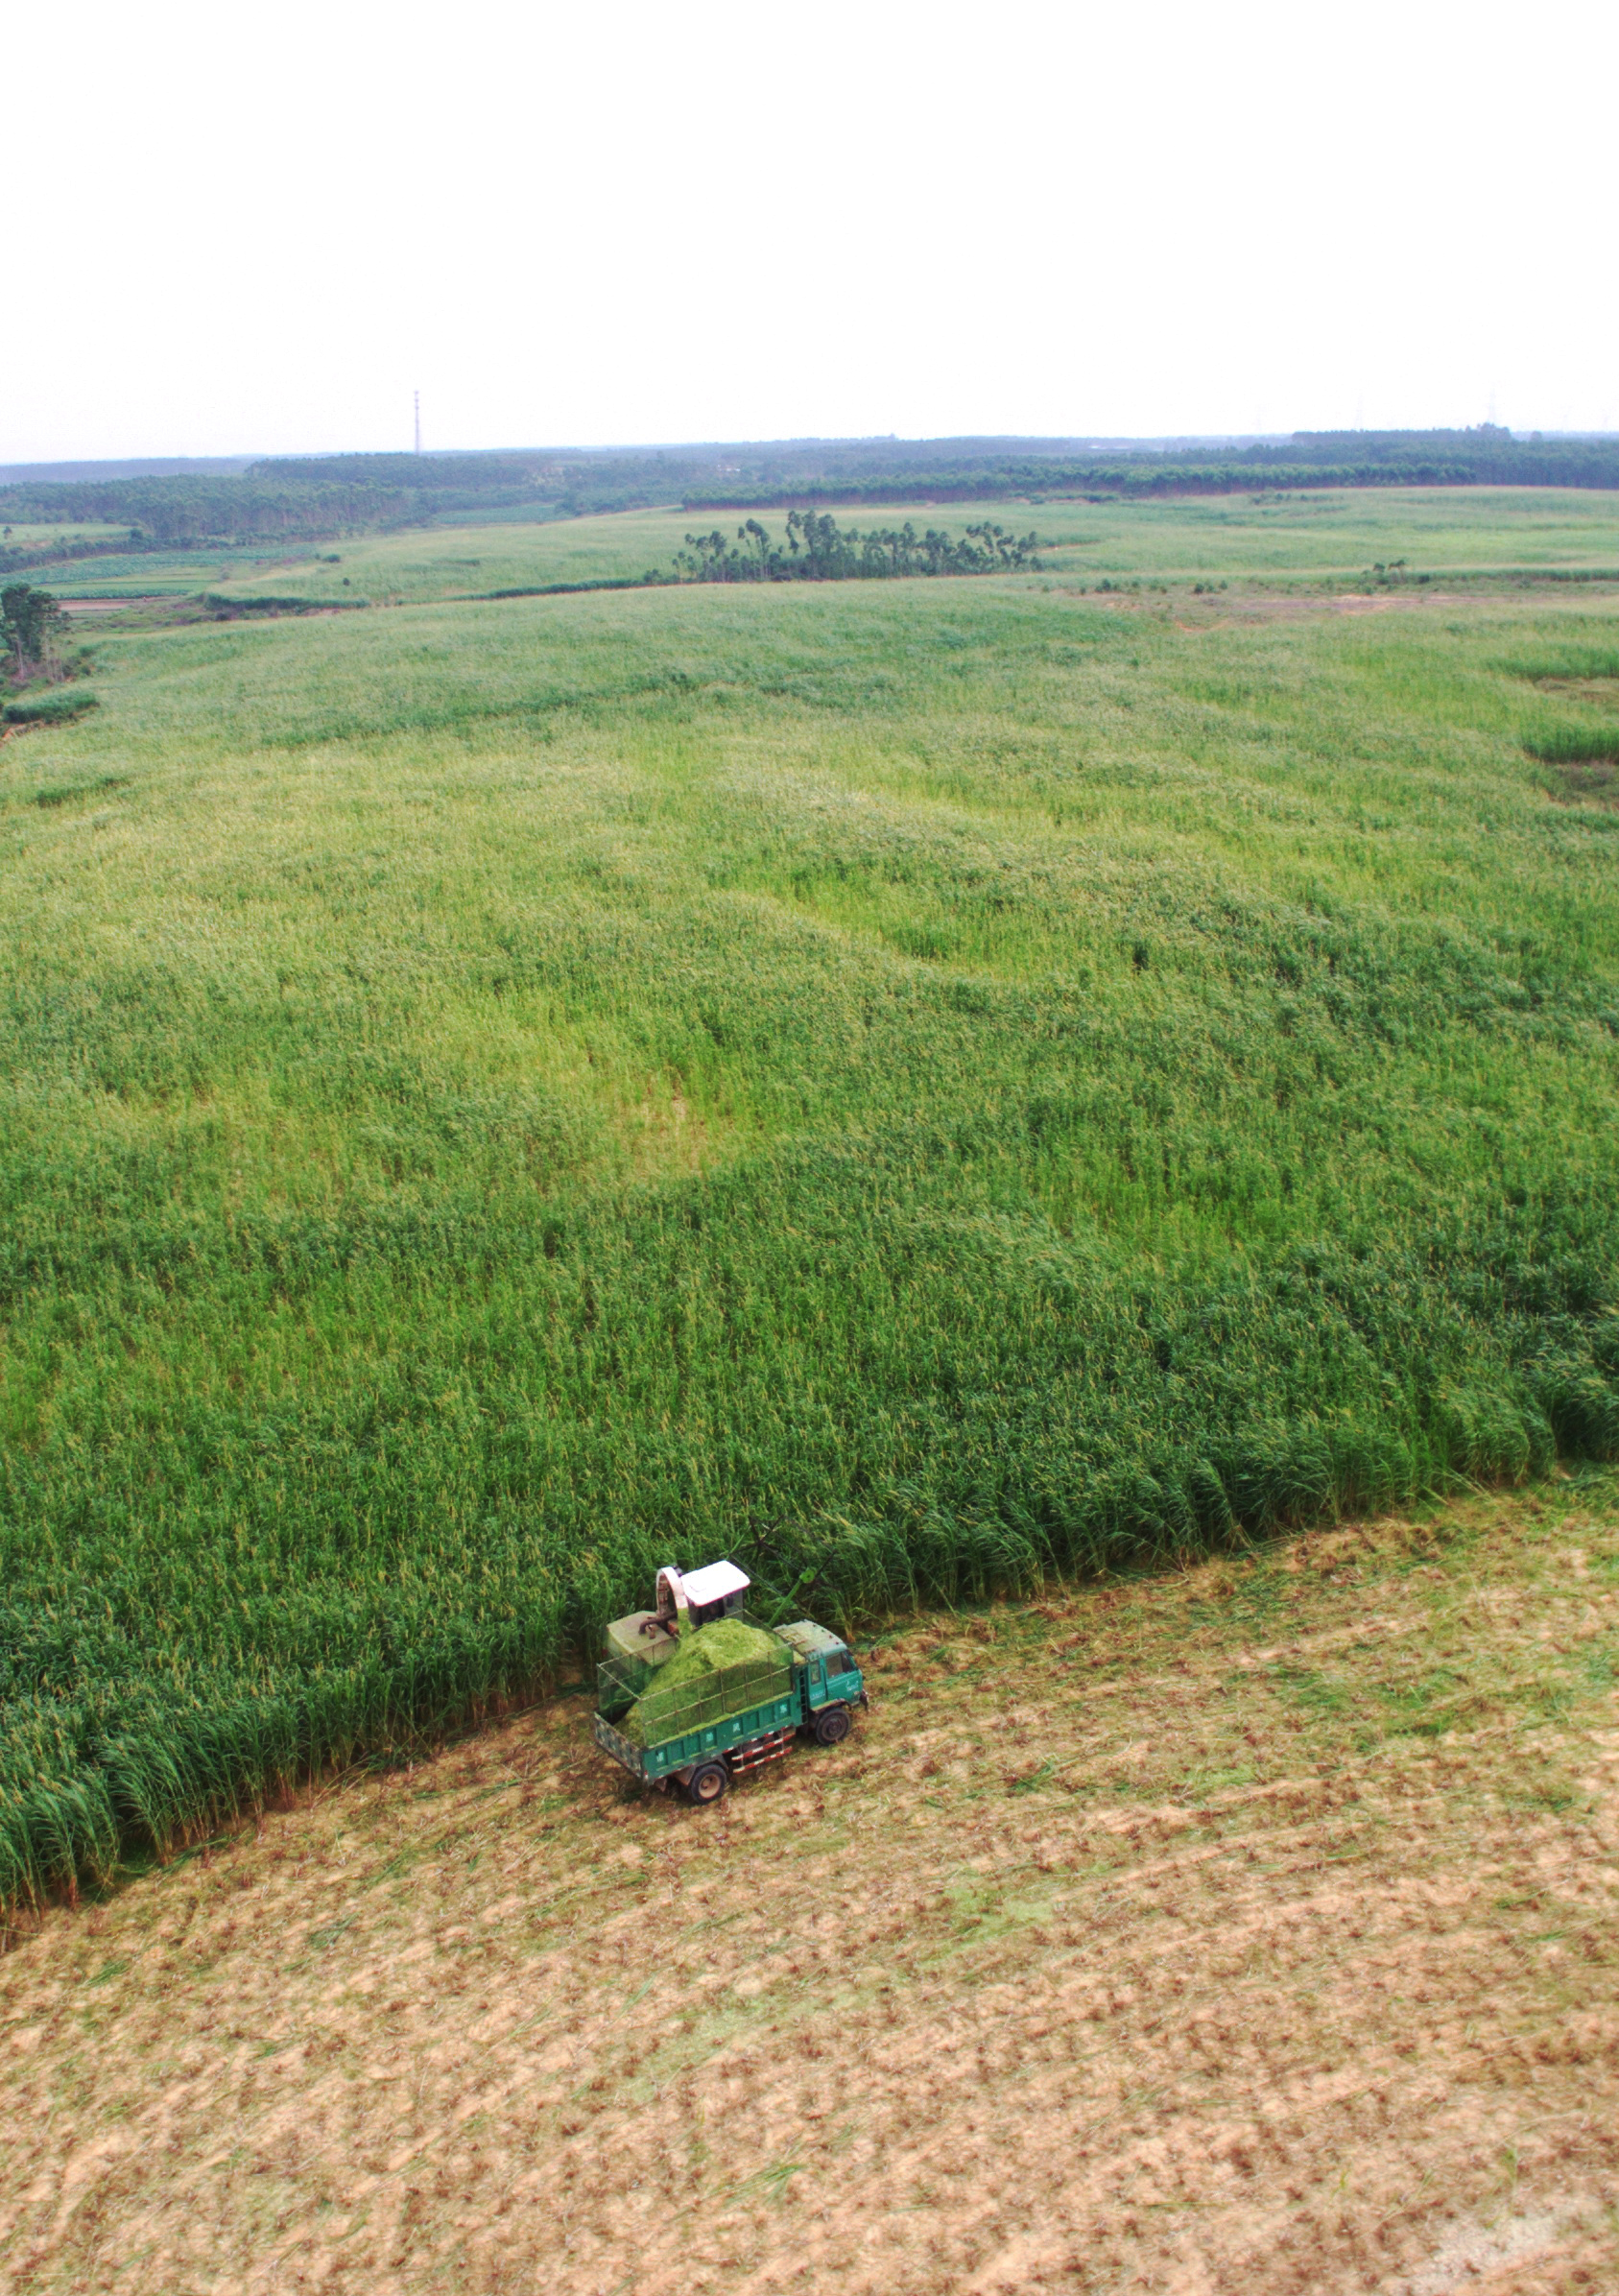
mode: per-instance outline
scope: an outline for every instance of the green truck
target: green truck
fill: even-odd
[[[854,1709],[869,1703],[861,1670],[845,1640],[810,1620],[767,1629],[749,1616],[742,1603],[750,1582],[727,1561],[686,1574],[668,1567],[658,1574],[655,1609],[615,1621],[607,1633],[607,1650],[598,1669],[598,1707],[593,1725],[596,1742],[638,1781],[667,1790],[678,1785],[695,1805],[713,1805],[725,1795],[733,1778],[785,1757],[800,1733],[830,1746],[849,1735]]]

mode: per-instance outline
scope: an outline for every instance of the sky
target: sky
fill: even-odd
[[[1619,60],[1619,9],[1545,0],[1535,10],[1428,0],[1330,8],[1298,0],[1007,0],[969,8],[952,0],[287,0],[271,10],[224,10],[213,0],[89,1],[12,20],[5,40],[10,293],[0,325],[0,462],[409,447],[417,389],[428,448],[877,435],[1162,435],[1503,422],[1519,429],[1619,428],[1619,296],[1614,295],[1611,91]]]

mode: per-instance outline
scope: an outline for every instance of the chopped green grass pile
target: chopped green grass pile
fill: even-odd
[[[688,1727],[697,1727],[696,1714],[705,1723],[784,1692],[791,1685],[791,1652],[774,1635],[736,1619],[720,1619],[684,1635],[679,1649],[659,1667],[654,1681],[619,1726],[623,1735],[638,1747],[655,1746]],[[728,1675],[734,1678],[730,1683],[716,1678]]]
[[[1554,801],[1534,745],[1597,737],[1609,705],[1550,683],[1614,656],[1613,603],[1592,593],[1190,627],[1019,577],[951,583],[680,588],[97,635],[99,711],[0,752],[0,1897],[67,1886],[306,1776],[529,1692],[639,1602],[671,1555],[730,1554],[770,1599],[810,1573],[820,1619],[1172,1558],[1455,1481],[1528,1476],[1564,1450],[1619,1451],[1619,814]]]

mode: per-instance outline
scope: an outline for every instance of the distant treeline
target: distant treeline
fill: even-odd
[[[309,538],[345,530],[407,521],[416,510],[415,496],[378,485],[288,484],[247,475],[189,476],[42,483],[0,489],[0,524],[100,524],[123,527],[129,534],[106,544],[122,552],[141,545],[166,547],[196,541]]]
[[[701,582],[822,581],[990,573],[1038,567],[1036,535],[1015,538],[991,522],[968,527],[960,538],[931,528],[920,537],[909,521],[902,529],[840,530],[831,514],[794,511],[788,516],[785,547],[774,541],[756,519],[745,521],[732,544],[718,529],[705,536],[686,535],[686,549],[677,554],[674,562],[682,579]]]
[[[0,525],[117,525],[129,535],[95,548],[166,548],[205,541],[277,543],[512,511],[542,518],[675,503],[686,488],[716,475],[713,457],[663,459],[648,454],[566,458],[517,454],[428,455],[392,454],[274,460],[258,463],[238,476],[110,477],[14,484],[0,490]],[[0,568],[46,562],[39,551],[8,548],[0,537]]]
[[[1520,439],[1493,424],[1454,431],[1299,433],[1288,441],[1226,446],[1006,440],[795,442],[665,449],[516,451],[445,455],[367,454],[264,460],[238,474],[104,475],[0,487],[0,525],[95,523],[124,530],[99,549],[165,548],[206,541],[274,544],[466,517],[557,517],[677,503],[688,509],[997,499],[1081,493],[1126,497],[1331,487],[1489,484],[1619,488],[1619,440]],[[48,562],[37,549],[9,548],[0,537],[0,571]]]
[[[1495,425],[1475,430],[1424,433],[1299,433],[1284,444],[1258,443],[1212,457],[1204,448],[1062,460],[1051,457],[1008,458],[989,466],[955,465],[805,479],[765,491],[742,483],[687,493],[682,506],[689,510],[728,508],[977,500],[1080,493],[1129,498],[1326,488],[1496,485],[1619,489],[1619,441],[1519,440]]]

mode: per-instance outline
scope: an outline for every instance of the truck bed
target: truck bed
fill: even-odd
[[[706,1722],[700,1727],[651,1747],[636,1746],[598,1712],[592,1719],[595,1741],[636,1778],[653,1783],[709,1756],[726,1753],[770,1732],[796,1726],[803,1718],[801,1694],[797,1683],[765,1702]]]

